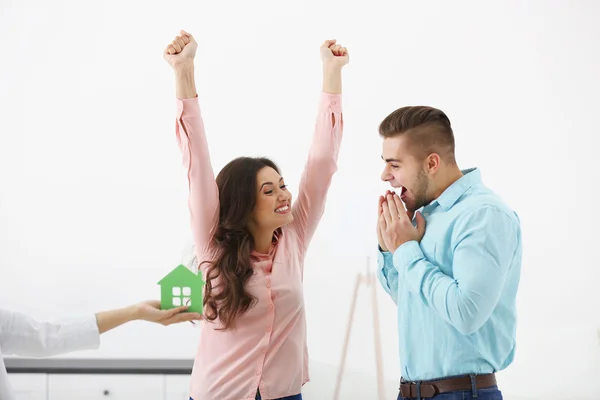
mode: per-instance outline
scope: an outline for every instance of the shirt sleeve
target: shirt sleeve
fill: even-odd
[[[397,304],[398,288],[398,272],[395,268],[393,262],[393,257],[392,253],[386,251],[382,251],[380,247],[378,249],[378,262],[377,277],[384,290],[390,295],[393,301]]]
[[[394,264],[402,281],[406,283],[408,290],[417,295],[428,306],[436,310],[439,315],[463,334],[467,335],[476,331],[489,319],[499,300],[511,265],[520,248],[520,233],[518,222],[507,213],[492,206],[483,206],[475,209],[457,223],[455,231],[459,233],[453,238],[453,260],[452,265],[453,277],[444,274],[438,266],[428,261],[416,241],[407,242],[398,248],[393,256]]]
[[[38,321],[24,314],[0,309],[0,347],[4,355],[11,355],[31,357],[46,357],[80,350],[97,349],[100,344],[100,336],[95,315],[81,317],[53,322]]]
[[[338,159],[343,131],[342,108],[342,95],[322,92],[319,104],[319,109],[308,157],[301,178],[298,196],[292,210],[294,220],[291,225],[295,231],[302,247],[305,252],[324,212],[327,193],[331,184],[333,175],[338,170]]]
[[[176,99],[177,110],[175,130],[178,145],[181,152],[183,165],[187,171],[188,187],[188,206],[190,214],[190,221],[195,251],[199,263],[202,262],[202,257],[208,248],[210,238],[217,223],[219,206],[218,190],[211,162],[203,119],[201,113],[198,97],[186,99]]]

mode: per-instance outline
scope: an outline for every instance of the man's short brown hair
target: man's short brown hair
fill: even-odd
[[[454,154],[455,148],[455,144],[453,132],[450,121],[444,112],[438,109],[427,106],[407,106],[398,109],[391,113],[380,123],[379,132],[380,136],[387,138],[394,137],[403,134],[407,135],[410,139],[411,152],[419,159],[423,159],[432,153],[437,153],[445,162],[456,163]]]

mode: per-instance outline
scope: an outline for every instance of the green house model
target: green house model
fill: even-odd
[[[183,265],[179,265],[157,283],[161,286],[161,310],[170,309],[185,305],[189,306],[188,312],[196,312],[202,314],[203,310],[203,291],[205,282],[200,274],[196,274]]]

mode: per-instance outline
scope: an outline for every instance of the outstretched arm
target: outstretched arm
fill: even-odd
[[[184,306],[168,310],[160,310],[160,301],[147,301],[141,303],[118,309],[103,311],[87,316],[50,322],[36,320],[24,314],[0,309],[0,347],[5,355],[12,355],[36,357],[46,357],[80,350],[95,349],[99,347],[101,334],[131,321],[142,320],[168,325],[175,323],[200,319],[199,313],[183,313],[188,307]]]
[[[298,197],[293,209],[294,221],[292,225],[296,232],[300,241],[302,250],[306,250],[311,239],[324,212],[326,196],[334,174],[337,170],[337,163],[343,131],[342,108],[342,69],[349,59],[347,49],[337,44],[335,40],[325,41],[321,48],[321,56],[323,63],[323,87],[319,107],[318,115],[308,158],[301,178]]]
[[[175,73],[176,93],[177,100],[176,133],[177,141],[183,157],[183,164],[187,171],[189,190],[188,204],[195,250],[199,260],[207,248],[213,229],[217,223],[219,205],[218,192],[212,167],[205,131],[198,100],[194,76],[194,60],[197,44],[192,36],[186,32],[182,31],[165,50],[164,55],[165,60],[171,65]]]

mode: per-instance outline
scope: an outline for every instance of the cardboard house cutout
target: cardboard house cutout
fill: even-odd
[[[201,274],[197,274],[191,271],[185,265],[179,265],[157,283],[161,286],[161,309],[172,309],[180,306],[189,305],[188,312],[196,312],[202,314],[203,310],[203,293],[205,281],[203,279]]]

